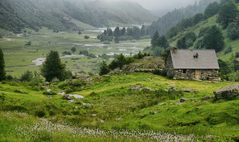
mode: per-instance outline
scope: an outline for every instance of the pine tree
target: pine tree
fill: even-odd
[[[208,18],[215,15],[219,12],[220,8],[220,5],[216,2],[209,4],[204,13],[205,18]]]
[[[158,45],[159,47],[168,48],[169,46],[169,44],[165,36],[160,36],[162,37],[159,37],[158,41]]]
[[[104,75],[109,73],[110,71],[109,67],[108,66],[104,60],[101,64],[100,68],[100,72],[99,75]]]
[[[116,27],[114,32],[114,36],[117,37],[121,36],[120,35],[120,28],[118,27]]]
[[[236,17],[238,14],[238,10],[236,6],[232,1],[229,1],[225,3],[221,9],[219,13],[218,20],[218,22],[224,27],[222,28],[227,28],[228,25],[233,22]]]
[[[58,53],[57,51],[51,51],[48,55],[46,59],[45,64],[44,62],[41,72],[42,70],[42,75],[45,77],[46,81],[50,82],[51,81],[56,78],[60,80],[64,80],[65,78],[65,73],[66,73],[65,69],[65,65],[62,64]]]
[[[224,39],[221,29],[220,29],[216,26],[212,26],[212,27],[208,29],[203,38],[203,47],[207,49],[215,49],[217,52],[222,50],[224,47]]]
[[[2,49],[0,49],[0,81],[4,80],[6,75],[5,70],[5,66],[4,55]]]
[[[151,43],[152,47],[156,47],[158,44],[159,35],[158,31],[156,31],[153,36],[151,40]]]

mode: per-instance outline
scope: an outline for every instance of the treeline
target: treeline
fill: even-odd
[[[114,41],[115,43],[119,43],[119,41],[130,40],[135,39],[139,39],[144,36],[147,36],[148,34],[148,32],[146,26],[143,25],[141,28],[137,26],[129,27],[128,28],[122,27],[124,28],[116,27],[113,31],[111,28],[107,28],[103,33],[97,36],[98,39],[103,42],[110,42]]]
[[[36,73],[29,72],[31,71],[27,71],[18,79],[6,74],[5,67],[4,55],[2,50],[0,48],[0,81],[7,80],[16,80],[24,82],[31,82],[36,85],[37,83],[46,81],[50,82],[55,81],[62,81],[67,79],[71,79],[73,76],[71,72],[67,70],[65,64],[62,63],[58,52],[56,51],[49,51],[51,52],[47,55],[46,60],[43,65],[40,73],[34,72]]]
[[[55,31],[76,31],[85,29],[89,27],[101,27],[107,25],[113,25],[110,23],[120,23],[124,24],[137,23],[143,23],[148,21],[152,21],[154,17],[146,10],[137,4],[129,2],[123,2],[119,1],[115,2],[109,2],[99,1],[95,2],[93,1],[59,0],[20,0],[0,0],[0,28],[16,33],[21,33],[25,28],[29,28],[37,31],[42,27],[46,27]],[[86,25],[76,24],[75,20],[85,23]],[[124,7],[126,3],[128,6]]]
[[[180,33],[184,32],[185,34],[178,39],[177,43],[177,47],[181,49],[186,49],[192,47],[199,49],[205,48],[206,49],[214,49],[218,52],[224,49],[224,39],[225,37],[223,35],[222,30],[226,30],[227,32],[227,37],[232,40],[235,40],[239,38],[239,12],[236,6],[236,1],[232,1],[228,0],[230,1],[224,1],[220,3],[215,2],[210,4],[206,9],[204,13],[202,14],[196,14],[195,16],[183,20],[174,27],[170,29],[166,36],[167,39],[170,39],[174,37]],[[206,20],[211,17],[217,15],[218,15],[217,21],[220,26],[215,26],[203,28],[200,30],[199,34],[194,33],[193,31],[187,32],[185,32],[189,27],[192,27],[196,25],[200,22]],[[158,32],[156,32],[153,37],[154,40],[154,36],[158,34]],[[153,43],[152,46],[154,47]]]
[[[216,1],[220,1],[218,0],[202,0],[192,5],[188,6],[184,8],[179,9],[175,9],[175,10],[166,14],[158,19],[157,21],[153,22],[149,28],[149,32],[151,36],[152,35],[157,31],[158,31],[160,35],[165,35],[171,28],[175,26],[182,20],[186,18],[192,17],[194,15],[198,13],[202,13],[209,4]],[[200,15],[198,15],[199,17],[197,18],[200,18]]]
[[[166,35],[167,35],[168,38],[171,38],[175,36],[179,33],[185,30],[190,27],[194,26],[200,22],[209,18],[210,17],[211,17],[217,14],[219,11],[221,7],[221,5],[217,2],[216,2],[209,4],[209,5],[206,9],[204,13],[205,14],[201,13],[197,14],[190,18],[188,18],[184,19],[180,22],[174,27],[169,30]]]
[[[116,56],[114,60],[108,65],[107,64],[105,61],[102,62],[100,66],[100,71],[99,75],[105,75],[109,73],[111,71],[117,69],[117,68],[121,70],[124,66],[125,65],[129,64],[133,62],[137,59],[141,59],[145,57],[146,56],[150,56],[150,54],[139,52],[139,53],[131,57],[127,57],[122,54]]]

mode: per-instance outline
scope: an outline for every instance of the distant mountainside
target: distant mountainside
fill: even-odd
[[[153,22],[149,28],[149,33],[152,34],[156,32],[157,31],[162,35],[166,34],[170,29],[176,25],[182,20],[186,18],[188,18],[194,16],[195,14],[204,12],[205,8],[211,3],[220,0],[201,0],[197,3],[196,3],[193,5],[188,6],[184,8],[178,9],[172,10],[174,11],[169,12],[163,16],[158,19],[158,20]]]
[[[155,17],[148,11],[136,3],[130,2],[112,2],[97,0],[33,0],[0,0],[0,28],[15,32],[19,32],[24,28],[31,28],[36,30],[42,27],[47,27],[51,29],[58,30],[75,30],[94,27],[111,26],[115,25],[132,24],[139,24],[148,23],[153,21]]]
[[[165,47],[163,47],[162,37],[165,37],[170,45],[167,47],[176,47],[180,49],[214,49],[217,53],[219,59],[220,71],[220,75],[222,79],[234,81],[239,81],[239,19],[239,1],[235,0],[233,1],[223,1],[220,3],[216,2],[209,5],[203,13],[195,15],[189,18],[185,19],[181,21],[175,26],[170,29],[165,36],[158,37],[157,45],[153,47],[145,49],[147,52],[151,50],[155,55],[165,55]],[[153,37],[155,37],[155,33]],[[154,40],[154,38],[151,39]]]

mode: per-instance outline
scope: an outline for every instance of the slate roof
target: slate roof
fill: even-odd
[[[219,69],[218,58],[217,58],[215,50],[186,50],[176,49],[172,49],[170,52],[172,60],[173,68],[176,69]]]

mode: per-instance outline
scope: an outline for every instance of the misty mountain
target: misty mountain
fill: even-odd
[[[96,0],[88,1],[90,0],[1,0],[0,3],[0,28],[15,32],[19,32],[24,28],[31,28],[37,30],[42,27],[47,27],[54,30],[76,30],[89,28],[96,27],[111,26],[115,25],[136,24],[140,24],[152,22],[155,17],[147,10],[138,4],[131,2],[123,2],[117,1],[113,2]]]
[[[170,12],[169,12],[163,16],[158,19],[158,20],[153,22],[149,28],[150,35],[156,32],[157,31],[162,35],[166,34],[171,28],[175,26],[182,20],[186,18],[188,18],[193,16],[196,14],[204,12],[204,11],[209,4],[215,1],[220,1],[218,0],[202,0],[197,3],[193,4],[195,5],[190,5],[184,8],[176,9]]]

